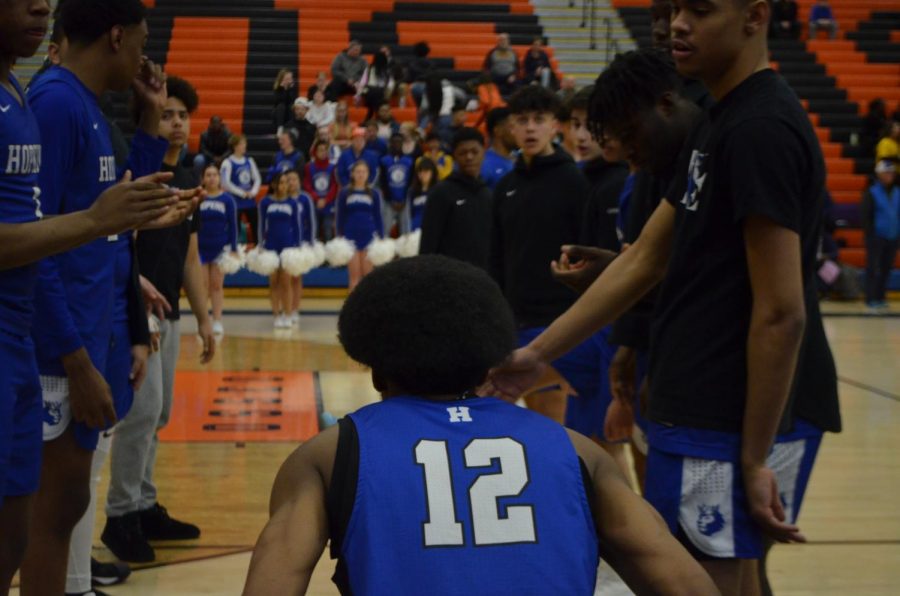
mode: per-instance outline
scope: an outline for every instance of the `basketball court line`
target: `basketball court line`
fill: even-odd
[[[887,398],[896,402],[900,402],[900,395],[892,393],[888,391],[845,377],[840,377],[839,375],[838,380],[843,383],[871,393],[879,396]]]

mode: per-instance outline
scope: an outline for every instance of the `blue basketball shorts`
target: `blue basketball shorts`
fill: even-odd
[[[72,423],[76,441],[84,450],[93,451],[97,448],[100,433],[109,429],[95,429],[73,419],[69,398],[68,378],[64,377],[41,375],[40,382],[43,392],[43,408],[44,412],[43,433],[43,440],[48,442],[59,438]],[[101,370],[110,388],[118,421],[123,419],[131,407],[134,395],[129,377],[132,364],[131,346],[127,323],[114,323],[112,337],[104,366]]]
[[[24,496],[37,491],[40,476],[42,451],[41,430],[41,391],[33,344],[31,338],[10,334],[0,329],[0,410],[0,508],[5,496]]]

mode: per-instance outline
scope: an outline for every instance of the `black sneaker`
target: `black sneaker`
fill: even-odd
[[[93,586],[109,586],[123,583],[131,575],[131,568],[126,564],[121,562],[103,563],[91,557],[91,573]]]
[[[155,560],[155,554],[153,549],[147,541],[141,529],[141,512],[134,512],[120,516],[108,517],[101,539],[104,544],[111,550],[116,557],[123,561],[139,563],[151,562]]]
[[[200,529],[195,525],[177,520],[169,516],[166,509],[157,503],[149,509],[140,511],[140,521],[143,534],[148,540],[186,540],[200,538]]]

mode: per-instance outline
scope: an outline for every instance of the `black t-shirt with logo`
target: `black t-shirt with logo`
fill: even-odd
[[[752,305],[752,297],[742,226],[748,216],[763,216],[800,235],[805,286],[812,281],[821,216],[825,174],[823,158],[816,135],[795,94],[777,73],[768,69],[750,76],[699,119],[684,147],[675,179],[666,196],[677,212],[669,269],[661,289],[651,337],[651,395],[648,416],[656,421],[690,427],[740,432],[747,390],[747,343]]]

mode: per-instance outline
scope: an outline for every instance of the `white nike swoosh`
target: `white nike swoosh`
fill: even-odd
[[[457,200],[456,203],[457,206],[460,206],[465,204],[466,202],[466,200]]]
[[[516,190],[506,191],[506,196],[509,197],[513,196],[516,192]]]
[[[94,130],[98,130],[99,125],[98,123],[94,123],[93,126]]]
[[[0,106],[0,112],[5,113],[11,108],[11,103],[10,105],[2,106]]]

